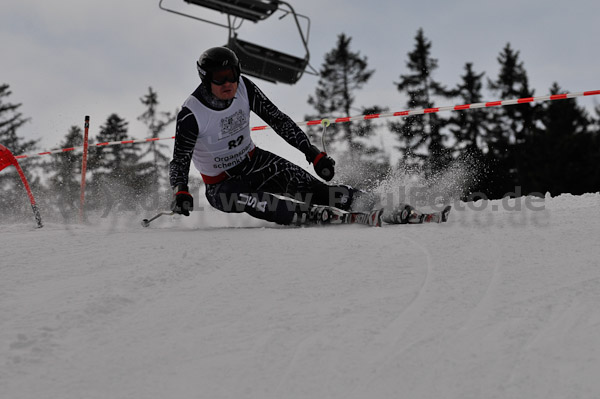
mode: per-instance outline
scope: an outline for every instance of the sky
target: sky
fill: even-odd
[[[194,62],[206,48],[225,44],[228,33],[226,29],[168,13],[159,9],[157,0],[54,1],[30,0],[3,0],[0,6],[0,83],[9,83],[12,93],[8,101],[22,104],[20,111],[32,120],[20,129],[19,135],[27,139],[39,139],[40,151],[59,147],[71,125],[83,126],[84,116],[91,115],[90,134],[93,138],[111,113],[117,113],[129,122],[129,134],[136,138],[146,138],[147,130],[136,118],[145,111],[139,99],[152,87],[158,93],[159,111],[175,112],[199,82]],[[449,87],[458,84],[466,62],[472,62],[476,71],[494,79],[498,72],[497,56],[508,42],[519,52],[536,95],[546,95],[555,81],[566,91],[575,92],[600,89],[598,74],[600,52],[596,51],[600,30],[597,19],[600,14],[600,3],[596,0],[575,0],[568,2],[541,0],[520,0],[492,1],[472,0],[408,2],[404,1],[310,0],[290,1],[297,13],[310,17],[309,47],[312,67],[319,69],[327,52],[334,48],[339,34],[344,33],[352,38],[351,49],[366,57],[370,68],[375,70],[373,77],[356,95],[356,116],[363,106],[379,105],[393,111],[406,110],[406,98],[394,87],[400,75],[406,72],[407,53],[413,50],[417,31],[421,27],[432,44],[431,54],[440,64],[433,77]],[[240,38],[293,55],[304,56],[303,49],[293,21],[289,17],[281,20],[274,18],[255,24],[246,21],[238,31]],[[307,102],[319,83],[316,76],[305,74],[296,85],[274,84],[254,79],[269,98],[295,121],[303,121],[306,115],[315,113]],[[165,5],[224,23],[223,15],[177,0],[163,0]],[[600,100],[590,97],[576,101],[591,110]],[[501,100],[486,92],[486,100]],[[263,125],[257,116],[250,125]],[[174,135],[174,125],[165,135]],[[454,105],[445,101],[437,106]]]

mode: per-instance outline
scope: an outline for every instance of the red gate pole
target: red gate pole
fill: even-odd
[[[85,116],[84,132],[83,153],[82,159],[81,182],[80,207],[79,220],[82,224],[85,219],[84,215],[85,197],[86,176],[87,168],[88,139],[89,125],[90,116]]]
[[[43,227],[41,216],[33,195],[25,175],[17,160],[11,152],[7,148],[0,144],[0,171],[6,167],[11,165],[15,166],[16,169],[21,179],[26,190],[31,203],[32,208],[37,224],[38,228]]]

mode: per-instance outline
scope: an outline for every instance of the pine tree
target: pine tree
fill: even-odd
[[[81,181],[80,183],[81,173],[82,153],[79,151],[71,151],[53,155],[52,166],[54,173],[49,179],[50,183],[50,190],[54,193],[53,197],[58,199],[58,207],[64,219],[68,220],[78,215],[78,201],[80,193]],[[77,126],[72,126],[62,142],[60,143],[61,148],[69,148],[81,146],[83,141],[83,133],[81,128]]]
[[[92,174],[92,178],[90,182],[91,200],[105,201],[101,203],[90,204],[90,208],[103,209],[105,217],[117,204],[121,204],[119,209],[133,210],[150,190],[152,166],[149,162],[141,162],[140,147],[132,144],[122,144],[124,145],[98,146],[89,159],[88,167]],[[104,125],[100,127],[100,131],[96,138],[98,143],[132,140],[128,135],[128,122],[123,119],[116,114],[111,114]]]
[[[17,135],[17,130],[27,122],[29,121],[29,118],[24,118],[19,109],[23,104],[15,104],[7,102],[7,98],[12,94],[8,84],[2,84],[0,87],[0,142],[14,154],[19,155],[26,153],[34,149],[37,144],[37,140],[33,140],[25,141]]]
[[[590,130],[591,134],[591,138],[592,144],[589,154],[592,160],[592,164],[589,169],[587,173],[593,174],[591,181],[595,182],[595,189],[589,190],[591,192],[597,192],[600,185],[600,167],[598,161],[600,158],[600,105],[595,105],[595,111],[596,117],[591,120],[592,125]]]
[[[8,84],[2,84],[0,87],[0,143],[8,149],[16,156],[30,152],[36,148],[38,140],[26,140],[18,135],[18,129],[28,122],[30,118],[25,118],[19,110],[22,104],[15,104],[10,102],[8,98],[12,93]],[[22,185],[21,180],[14,168],[6,168],[0,174],[0,214],[3,220],[9,217],[14,217],[18,218],[23,217],[31,218],[31,209]],[[26,168],[22,165],[31,187],[34,192],[38,192],[39,179],[36,179],[33,172],[37,166],[36,160],[32,159],[28,159]]]
[[[488,111],[475,109],[475,110],[458,111],[454,112],[448,120],[449,130],[456,140],[455,149],[460,152],[467,150],[472,151],[480,151],[484,146],[484,141],[488,133],[489,128]],[[465,104],[479,103],[483,101],[482,90],[484,73],[477,74],[473,69],[472,63],[465,63],[465,74],[461,76],[462,81],[455,87],[454,94]]]
[[[444,144],[446,138],[441,131],[446,122],[437,113],[407,117],[402,121],[390,124],[390,128],[397,134],[399,143],[398,149],[402,152],[402,161],[408,170],[424,171],[426,175],[434,174],[443,169],[451,160],[450,154]],[[453,94],[433,78],[433,73],[438,67],[438,60],[431,57],[431,43],[425,36],[422,27],[415,37],[415,49],[408,53],[407,69],[411,72],[400,76],[400,82],[396,83],[398,90],[407,94],[408,98],[407,107],[411,109],[418,108],[433,108],[433,96],[450,98]]]
[[[488,169],[485,154],[485,141],[489,133],[489,112],[485,110],[472,109],[453,112],[448,120],[449,132],[453,135],[455,142],[454,147],[455,151],[454,156],[458,159],[462,160],[472,167],[477,169],[477,178],[469,189],[474,192],[487,193],[489,189],[486,183],[486,173]],[[463,104],[470,104],[484,102],[482,93],[484,73],[475,73],[472,63],[466,63],[464,68],[465,72],[461,77],[461,81],[455,88],[453,92]]]
[[[360,154],[360,160],[351,162],[343,157],[341,161],[348,163],[354,167],[346,168],[339,168],[341,179],[348,184],[356,187],[369,188],[371,183],[375,183],[390,170],[391,166],[389,156],[385,151],[386,146],[381,139],[378,143],[375,139],[375,133],[378,129],[383,127],[383,123],[378,123],[373,119],[354,122],[353,131],[355,136],[353,145],[356,154]],[[379,114],[388,110],[375,106],[374,107],[362,108],[360,112],[363,115],[368,115]],[[358,167],[359,173],[355,173]]]
[[[524,170],[518,166],[522,160],[517,151],[517,146],[523,143],[536,134],[539,106],[526,103],[518,105],[502,107],[490,110],[491,118],[491,127],[485,143],[488,150],[488,159],[493,168],[491,172],[490,181],[493,190],[490,194],[492,198],[499,198],[508,193],[513,192],[520,183],[521,174]],[[500,65],[500,71],[495,81],[488,80],[489,89],[502,100],[531,97],[535,94],[529,87],[528,78],[523,63],[519,57],[519,52],[514,50],[508,43],[502,51],[497,59]]]
[[[102,175],[111,175],[118,178],[124,173],[124,164],[133,158],[137,159],[139,156],[139,148],[135,146],[125,145],[119,145],[103,146],[101,143],[124,141],[128,139],[128,122],[123,119],[118,115],[113,113],[107,119],[104,125],[100,126],[100,131],[96,137],[97,145],[95,151],[89,155],[89,170],[93,171],[94,177]]]
[[[161,134],[165,131],[166,127],[175,121],[177,113],[162,112],[158,114],[157,107],[159,103],[157,93],[149,86],[147,94],[140,99],[142,103],[146,108],[143,114],[137,118],[141,121],[148,127],[148,138],[159,138]],[[170,147],[157,141],[152,141],[147,146],[147,150],[142,156],[150,155],[152,162],[152,185],[157,189],[166,181],[168,168],[169,158],[163,151]]]
[[[595,135],[596,134],[600,135],[600,104],[598,104],[595,106],[595,110],[596,118],[593,119],[592,124],[592,133],[593,131]]]
[[[363,87],[375,71],[368,69],[367,58],[361,56],[359,52],[353,52],[350,48],[351,38],[342,33],[338,36],[338,40],[335,48],[325,55],[325,59],[320,71],[320,77],[314,96],[309,96],[308,103],[314,107],[320,117],[350,117],[355,100],[355,92]],[[333,142],[342,142],[348,150],[348,158],[353,162],[359,160],[361,156],[357,143],[359,135],[365,136],[366,132],[359,132],[353,123],[332,124],[327,131]]]
[[[599,169],[597,165],[598,146],[593,134],[589,131],[590,123],[590,118],[584,108],[578,106],[575,100],[563,100],[544,103],[541,121],[543,128],[525,142],[520,145],[523,170],[523,189],[524,193],[538,192],[542,194],[548,192],[555,196],[564,193],[580,194],[591,191],[597,191],[599,181],[598,176]],[[558,83],[554,83],[550,90],[551,94],[559,94],[563,92]]]

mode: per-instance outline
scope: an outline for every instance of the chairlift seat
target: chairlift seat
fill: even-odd
[[[279,0],[183,0],[186,2],[208,8],[227,14],[249,20],[255,22],[266,19],[278,9]]]
[[[231,36],[226,46],[236,53],[240,61],[242,72],[255,77],[275,83],[279,82],[289,84],[294,84],[300,79],[308,63],[308,59],[304,59],[300,58],[244,41]]]
[[[184,0],[185,3],[196,5],[211,9],[227,15],[227,25],[196,15],[187,13],[171,7],[163,6],[164,0],[159,0],[159,9],[196,20],[229,29],[229,40],[226,46],[234,51],[240,60],[242,71],[249,75],[275,83],[279,82],[289,84],[295,84],[305,72],[315,75],[319,75],[309,64],[308,33],[310,26],[310,18],[296,13],[290,4],[283,0]],[[282,18],[288,15],[292,15],[299,32],[305,51],[305,57],[301,58],[237,39],[237,31],[244,21],[237,21],[237,18],[257,22],[265,19],[277,11],[281,10],[284,14]],[[298,18],[304,18],[307,22],[306,33],[301,26]]]

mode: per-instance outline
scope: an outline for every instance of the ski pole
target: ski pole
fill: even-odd
[[[164,215],[165,215],[169,216],[174,214],[174,212],[161,212],[149,219],[143,219],[141,223],[143,227],[148,227],[152,221]]]

